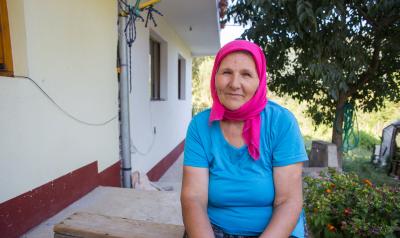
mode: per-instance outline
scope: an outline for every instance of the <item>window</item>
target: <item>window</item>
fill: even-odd
[[[168,43],[159,35],[155,31],[150,30],[149,47],[149,77],[150,99],[153,101],[166,101],[168,98]]]
[[[161,46],[159,42],[151,38],[150,39],[150,71],[151,77],[150,75],[151,81],[150,79],[151,95],[151,100],[161,100],[161,82],[160,78],[161,60],[160,61]]]
[[[185,100],[185,90],[186,72],[186,62],[184,58],[180,55],[178,57],[178,99],[183,100]]]
[[[6,0],[0,0],[0,75],[3,76],[12,76],[13,74],[13,68],[12,55],[9,30],[8,15],[7,9]]]

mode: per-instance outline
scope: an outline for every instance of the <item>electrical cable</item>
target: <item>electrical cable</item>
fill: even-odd
[[[125,0],[119,0],[119,8],[122,12],[121,16],[128,17],[128,19],[124,29],[125,37],[128,48],[127,58],[129,59],[128,64],[129,70],[128,74],[129,86],[129,93],[132,93],[132,61],[131,48],[136,39],[137,34],[136,33],[136,22],[139,18],[143,23],[144,21],[143,17],[140,14],[141,11],[139,6],[141,0],[137,0],[134,6],[129,5]],[[148,24],[149,18],[153,23],[156,28],[157,26],[156,22],[153,16],[153,12],[154,12],[162,16],[164,15],[162,13],[153,8],[153,4],[143,9],[148,11],[145,24],[146,29]],[[147,155],[152,149],[154,145],[156,135],[153,131],[152,137],[152,141],[150,145],[147,150],[143,152],[136,147],[133,142],[131,137],[131,151],[134,151],[140,155]],[[150,118],[150,122],[152,122],[152,115],[149,103]]]
[[[122,3],[125,7],[129,7],[129,5],[123,0],[119,0],[119,3]]]
[[[145,26],[147,29],[147,26],[149,19],[153,21],[154,26],[157,27],[156,21],[155,20],[153,16],[153,12],[154,12],[160,15],[161,16],[163,16],[163,14],[157,10],[153,8],[152,4],[151,6],[150,6],[146,8],[148,11],[146,19]]]
[[[25,76],[19,76],[15,75],[14,78],[18,78],[27,79],[33,83],[48,99],[49,100],[62,112],[70,118],[78,122],[79,123],[84,124],[90,126],[103,126],[109,123],[114,120],[119,116],[117,115],[116,115],[109,119],[103,122],[97,123],[89,122],[79,119],[68,112],[55,102],[55,100],[50,97],[32,78]]]
[[[129,71],[128,77],[129,83],[129,93],[133,92],[132,91],[132,61],[131,50],[132,46],[136,39],[137,34],[136,31],[136,22],[139,18],[144,23],[144,18],[140,14],[141,10],[140,9],[140,4],[141,0],[137,0],[134,6],[129,5],[128,3],[123,0],[119,0],[119,9],[123,12],[120,15],[128,18],[127,22],[124,29],[125,38],[129,49],[128,54],[129,63],[128,61]],[[143,10],[147,10],[147,15],[145,25],[147,29],[148,21],[151,20],[156,28],[157,26],[153,13],[154,12],[162,16],[164,15],[154,8],[152,4]]]
[[[143,152],[137,148],[133,142],[132,137],[131,140],[131,151],[133,151],[133,152],[138,154],[144,156],[148,155],[152,149],[154,145],[155,140],[155,136],[153,133],[152,137],[152,141],[150,145],[147,149],[146,152]]]
[[[145,152],[143,152],[137,148],[133,142],[132,136],[131,139],[131,151],[135,151],[134,152],[139,154],[140,155],[145,156],[150,153],[154,145],[156,136],[154,131],[153,130],[152,137],[152,143],[151,141],[150,145]],[[150,124],[151,126],[153,122],[153,118],[151,108],[150,109],[151,105],[150,102],[148,105],[150,117]]]
[[[124,5],[124,9],[119,3],[120,9],[128,19],[124,29],[124,31],[126,42],[129,48],[128,52],[129,66],[129,72],[128,76],[129,84],[129,91],[131,94],[132,90],[132,65],[131,48],[133,44],[136,39],[136,23],[137,19],[140,19],[143,23],[144,21],[143,17],[141,17],[139,8],[140,0],[137,0],[135,6],[131,6],[122,0],[119,1]]]

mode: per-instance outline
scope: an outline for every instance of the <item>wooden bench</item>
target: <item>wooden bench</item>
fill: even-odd
[[[65,219],[65,220],[54,226],[54,238],[112,238],[182,238],[184,234],[184,226],[181,225],[165,224],[156,223],[147,221],[108,216],[97,214],[82,212],[78,212]]]

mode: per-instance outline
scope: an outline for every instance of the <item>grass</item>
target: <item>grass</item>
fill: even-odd
[[[343,170],[347,172],[355,172],[361,178],[367,178],[377,185],[400,186],[400,181],[393,178],[387,175],[387,168],[377,168],[370,162],[372,153],[373,146],[380,143],[380,137],[382,134],[382,129],[393,121],[400,119],[400,103],[387,103],[386,107],[382,108],[379,112],[367,113],[357,112],[358,121],[360,122],[359,141],[358,147],[348,152],[343,154]],[[294,114],[298,121],[303,136],[308,155],[311,149],[311,144],[313,140],[331,141],[332,131],[332,127],[325,125],[316,126],[308,116],[305,113],[307,106],[304,102],[301,103],[294,100],[289,97],[278,97],[270,93],[270,98],[279,104],[289,109]]]
[[[372,145],[365,141],[373,142],[377,142],[377,140],[372,140],[370,135],[361,136],[361,141],[364,141],[359,146],[352,150],[343,154],[343,171],[348,172],[353,172],[357,174],[361,179],[368,179],[376,185],[380,186],[384,185],[396,187],[400,186],[400,180],[395,179],[387,175],[388,168],[379,168],[374,166],[371,162],[372,149]],[[311,147],[312,140],[316,140],[310,136],[304,136],[304,140],[307,152],[309,154]],[[368,140],[363,139],[365,136]]]
[[[391,177],[387,175],[388,168],[383,168],[375,167],[371,162],[371,158],[372,150],[368,150],[362,147],[359,147],[351,151],[344,154],[343,166],[343,170],[347,172],[353,172],[357,174],[360,178],[364,179],[368,179],[375,184],[380,186],[384,185],[391,186],[400,186],[400,181]]]

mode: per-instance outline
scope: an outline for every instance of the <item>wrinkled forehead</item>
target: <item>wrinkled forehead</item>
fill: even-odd
[[[217,69],[218,71],[220,67],[225,58],[233,54],[244,54],[250,57],[252,60],[255,66],[256,71],[258,71],[257,66],[257,64],[255,58],[252,54],[251,52],[244,50],[240,50],[236,51],[233,51],[229,53],[222,57],[218,63],[218,67]]]

